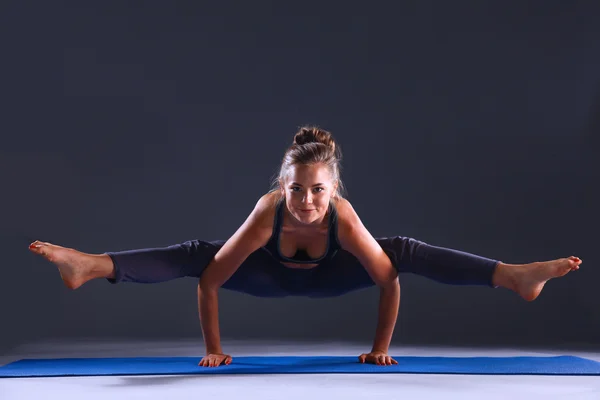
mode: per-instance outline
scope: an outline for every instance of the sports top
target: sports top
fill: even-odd
[[[330,201],[329,210],[328,230],[327,241],[327,247],[325,253],[320,257],[315,259],[311,259],[305,249],[298,249],[293,257],[290,258],[283,255],[280,250],[280,238],[281,228],[283,221],[283,213],[286,201],[280,200],[277,205],[274,219],[273,232],[271,237],[264,247],[276,259],[281,262],[304,264],[318,264],[331,259],[341,247],[337,237],[337,211],[334,205]]]

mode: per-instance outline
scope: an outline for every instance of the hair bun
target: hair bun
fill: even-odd
[[[303,145],[309,143],[320,143],[330,147],[331,151],[335,153],[335,142],[330,132],[320,129],[316,127],[303,127],[294,135],[294,145]]]

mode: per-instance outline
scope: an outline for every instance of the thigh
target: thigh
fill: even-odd
[[[199,240],[191,240],[179,244],[162,247],[137,249],[121,251],[108,252],[104,253],[112,258],[115,271],[115,278],[107,278],[110,283],[124,282],[147,283],[158,283],[184,277],[199,277],[222,245],[222,241],[211,242]]]
[[[480,285],[493,286],[492,278],[495,269],[499,262],[495,260],[458,250],[436,246],[412,238],[396,236],[395,237],[381,238],[376,239],[391,260],[398,273],[411,273],[426,277],[443,283],[461,285]]]
[[[265,249],[259,249],[251,254],[240,266],[232,276],[223,286],[223,288],[234,291],[248,294],[259,297],[284,297],[294,294],[287,283],[285,267],[272,258],[272,257]]]

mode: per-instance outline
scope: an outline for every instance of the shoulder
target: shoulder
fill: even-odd
[[[341,230],[351,231],[362,226],[362,224],[358,215],[354,209],[352,205],[347,199],[341,198],[337,198],[332,200],[337,212],[338,225]]]
[[[274,218],[277,207],[282,196],[277,192],[268,192],[260,197],[256,203],[254,208],[250,216],[255,226],[269,229],[272,228]]]
[[[244,222],[235,233],[228,241],[229,245],[225,246],[223,251],[235,251],[250,252],[265,244],[267,240],[271,237],[273,228],[275,211],[278,203],[276,194],[268,193],[259,198],[254,207]]]
[[[371,278],[378,286],[385,287],[390,283],[395,281],[397,277],[397,273],[389,258],[380,245],[363,224],[349,201],[340,198],[335,205],[338,210],[338,239],[342,248],[355,256],[364,267]]]
[[[354,254],[359,250],[356,249],[363,247],[365,239],[367,239],[371,236],[362,222],[357,213],[352,205],[347,199],[340,198],[333,201],[338,215],[337,218],[337,237],[339,242],[343,249],[347,250]]]
[[[351,203],[345,199],[339,199],[334,203],[338,214],[338,226],[337,230],[338,234],[338,239],[342,247],[355,255],[361,252],[367,247],[373,247],[373,241],[372,236],[364,225]]]

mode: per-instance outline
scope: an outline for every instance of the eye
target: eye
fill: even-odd
[[[318,187],[313,190],[318,193],[319,193],[325,190],[323,189],[325,188],[319,187]]]
[[[300,191],[300,187],[292,187],[291,190],[292,192],[296,192]]]

